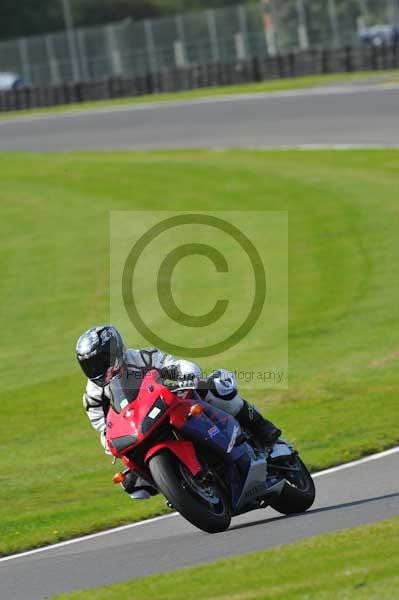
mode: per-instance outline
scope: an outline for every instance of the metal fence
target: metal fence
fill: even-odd
[[[270,57],[290,52],[305,51],[310,47],[336,48],[359,45],[359,33],[363,27],[379,23],[383,24],[399,22],[399,0],[264,0],[228,8],[189,13],[172,17],[134,22],[130,20],[98,27],[78,28],[68,34],[64,32],[0,42],[0,71],[12,71],[22,74],[28,86],[59,85],[64,82],[95,81],[112,77],[133,77],[214,63],[228,63],[248,60],[254,57]]]

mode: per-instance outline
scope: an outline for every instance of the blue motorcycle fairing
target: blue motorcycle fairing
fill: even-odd
[[[188,419],[181,429],[182,433],[190,439],[197,440],[223,458],[226,465],[226,482],[230,491],[232,508],[236,510],[252,461],[256,458],[253,448],[246,442],[236,445],[236,441],[242,434],[240,426],[236,419],[222,410],[218,409],[203,401],[199,401],[204,410],[201,415]]]

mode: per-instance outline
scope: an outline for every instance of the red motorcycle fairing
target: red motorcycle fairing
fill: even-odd
[[[171,440],[166,440],[168,441],[161,442],[153,446],[147,453],[145,457],[145,463],[147,464],[150,459],[161,450],[166,449],[172,452],[187,468],[193,476],[196,476],[202,469],[197,457],[194,446],[191,441]]]
[[[129,402],[129,390],[121,387],[120,382],[116,381],[111,382],[115,396],[108,412],[106,421],[107,427],[106,434],[108,445],[113,456],[122,460],[126,467],[148,478],[148,474],[142,470],[143,465],[146,469],[150,458],[163,449],[167,449],[175,455],[187,468],[193,476],[201,472],[201,466],[197,457],[195,449],[191,441],[171,439],[157,442],[149,449],[144,457],[144,463],[141,467],[134,462],[131,455],[125,456],[133,449],[139,447],[163,423],[169,421],[174,428],[179,429],[186,423],[190,409],[195,401],[192,390],[183,391],[178,397],[158,381],[159,376],[156,371],[150,371],[145,377],[141,384],[139,392],[133,400]]]

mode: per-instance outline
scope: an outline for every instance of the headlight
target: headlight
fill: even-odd
[[[143,434],[146,434],[148,430],[152,428],[155,422],[156,422],[161,418],[168,408],[168,406],[165,402],[162,397],[159,397],[152,406],[150,410],[147,414],[142,423],[141,428]]]

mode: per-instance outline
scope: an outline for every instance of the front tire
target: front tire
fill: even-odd
[[[279,474],[286,478],[286,483],[280,495],[270,502],[270,506],[277,511],[283,514],[288,515],[296,514],[304,512],[311,507],[315,499],[315,488],[313,480],[307,468],[298,455],[293,455],[281,464],[282,469],[280,470]],[[278,465],[274,465],[273,472],[279,471]],[[296,470],[286,470],[287,468]]]
[[[157,487],[175,509],[186,519],[195,526],[208,533],[215,533],[223,531],[229,527],[231,519],[231,510],[225,494],[218,483],[214,481],[210,484],[203,485],[195,480],[183,464],[170,451],[162,451],[151,458],[149,465],[150,472]]]

